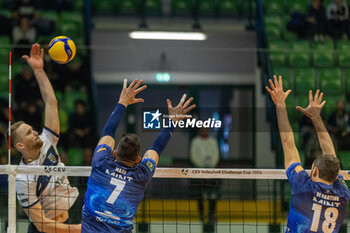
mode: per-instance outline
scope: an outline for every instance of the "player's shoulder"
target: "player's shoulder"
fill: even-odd
[[[150,158],[143,158],[140,163],[139,163],[135,165],[136,169],[142,169],[140,170],[145,171],[153,173],[155,171],[156,167],[156,161],[154,159]]]
[[[350,192],[348,188],[347,184],[346,184],[344,179],[343,176],[339,175],[333,186],[336,192],[337,192],[342,196],[348,200],[350,199]]]

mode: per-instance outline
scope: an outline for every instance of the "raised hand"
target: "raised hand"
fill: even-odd
[[[193,116],[191,115],[186,115],[186,113],[187,113],[196,107],[196,105],[194,104],[189,107],[188,107],[191,102],[193,101],[193,97],[191,97],[185,102],[187,96],[188,95],[184,94],[181,99],[179,103],[176,107],[172,107],[171,101],[168,98],[167,100],[168,108],[168,112],[171,119],[171,120],[176,122],[177,121],[183,120],[185,118],[190,118]]]
[[[273,76],[274,82],[274,84],[270,78],[269,81],[271,89],[267,86],[265,87],[266,89],[270,94],[272,99],[276,106],[283,105],[285,104],[285,101],[288,96],[291,92],[291,90],[290,89],[285,92],[284,91],[283,89],[282,76],[279,76],[279,80],[277,80],[277,76],[275,75]]]
[[[308,117],[312,119],[314,117],[320,116],[321,110],[324,105],[325,105],[326,101],[322,101],[323,96],[323,92],[319,93],[321,92],[318,90],[316,92],[314,98],[313,97],[312,91],[310,89],[309,94],[309,105],[305,108],[298,106],[295,108],[300,111]]]
[[[129,104],[130,105],[135,103],[144,102],[144,99],[140,98],[135,98],[136,95],[147,88],[147,86],[145,85],[141,87],[139,86],[142,84],[143,80],[138,81],[137,79],[135,80],[127,87],[127,79],[124,79],[123,89],[120,95],[119,102],[119,103],[124,105],[126,108]]]
[[[22,59],[25,59],[29,65],[30,65],[33,70],[39,69],[43,69],[44,67],[43,59],[44,53],[44,49],[40,49],[40,45],[36,43],[34,44],[33,44],[30,52],[30,56],[24,55],[23,54]]]

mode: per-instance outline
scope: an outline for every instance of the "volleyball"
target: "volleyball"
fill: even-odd
[[[65,36],[58,36],[56,37],[50,41],[48,49],[48,52],[51,58],[51,59],[60,64],[64,64],[70,62],[74,57],[76,53],[76,47],[74,41],[69,38]]]

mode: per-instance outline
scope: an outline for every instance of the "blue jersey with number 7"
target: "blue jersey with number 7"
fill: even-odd
[[[144,159],[133,167],[129,167],[120,163],[115,161],[112,148],[104,144],[98,146],[95,150],[92,162],[92,171],[88,181],[84,206],[82,212],[82,232],[131,232],[133,225],[133,220],[136,214],[139,205],[143,198],[145,189],[151,180],[156,168],[156,162],[152,159]]]
[[[338,232],[345,218],[348,201],[350,197],[350,193],[341,176],[331,185],[318,182],[313,182],[311,178],[301,166],[300,163],[294,163],[286,171],[289,182],[291,186],[291,200],[286,233],[303,233],[320,232],[329,233]]]

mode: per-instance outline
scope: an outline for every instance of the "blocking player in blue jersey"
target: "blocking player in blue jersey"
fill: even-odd
[[[288,119],[285,100],[292,90],[284,92],[281,75],[278,81],[275,75],[273,83],[271,79],[269,81],[271,89],[265,86],[276,106],[277,119],[283,148],[286,172],[289,181],[291,186],[291,200],[290,209],[288,217],[286,233],[324,232],[325,233],[338,232],[342,224],[345,217],[347,204],[350,197],[350,193],[341,176],[338,174],[340,170],[340,163],[336,156],[334,146],[320,116],[321,110],[326,101],[322,101],[323,95],[318,89],[313,99],[312,91],[309,91],[309,104],[307,108],[302,108],[298,106],[297,108],[312,120],[322,151],[322,155],[318,156],[313,163],[310,175],[302,168],[298,151],[295,145],[293,132]]]
[[[131,233],[133,226],[133,221],[139,205],[143,198],[145,189],[151,180],[156,168],[161,153],[167,144],[172,134],[174,128],[164,128],[158,135],[152,146],[148,149],[142,159],[140,156],[140,142],[138,136],[134,134],[123,134],[114,150],[115,141],[114,136],[120,120],[127,106],[139,102],[144,102],[143,98],[135,98],[136,94],[146,89],[146,85],[141,87],[142,81],[134,80],[127,88],[127,81],[124,79],[124,85],[119,100],[119,102],[107,121],[103,130],[101,138],[95,150],[92,162],[92,171],[88,181],[85,197],[85,203],[82,212],[82,233],[110,232]],[[186,95],[184,95],[176,107],[172,107],[171,101],[167,100],[169,115],[173,121],[179,121],[186,117],[191,117],[187,113],[195,107],[195,105],[189,106],[193,98],[189,98],[185,103]]]

